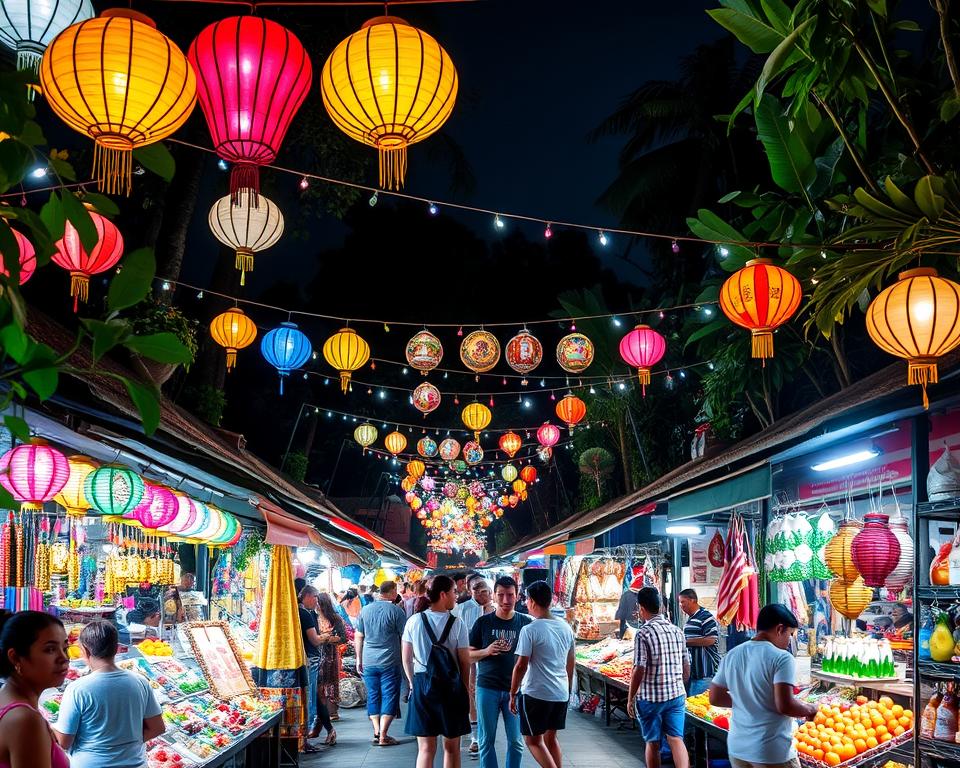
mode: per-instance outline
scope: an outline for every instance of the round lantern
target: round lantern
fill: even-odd
[[[236,306],[215,317],[211,323],[210,328],[211,335],[215,342],[226,349],[226,367],[228,372],[235,367],[238,350],[245,348],[254,342],[257,334],[257,328],[253,321],[248,317]]]
[[[434,385],[428,382],[423,382],[415,388],[412,394],[413,405],[425,416],[437,408],[441,401],[441,393]]]
[[[909,532],[907,519],[899,515],[889,521],[889,525],[900,546],[900,556],[897,565],[885,579],[884,586],[889,591],[898,592],[911,582],[914,564],[914,544]]]
[[[461,360],[466,367],[477,374],[491,370],[496,365],[500,357],[500,344],[494,335],[484,330],[478,330],[470,333],[462,340],[460,352]]]
[[[198,99],[210,132],[214,149],[221,158],[231,163],[230,190],[235,203],[242,197],[259,197],[259,167],[274,161],[293,118],[308,93],[312,78],[312,68],[309,56],[297,37],[278,23],[258,16],[248,15],[230,17],[213,23],[200,32],[189,48],[188,57],[197,73]]]
[[[439,448],[439,452],[440,456],[443,460],[448,462],[456,459],[460,452],[461,446],[455,439],[447,438],[440,443]]]
[[[225,530],[210,541],[213,546],[226,546],[230,541],[234,539],[240,527],[239,522],[233,514],[220,510],[226,524]]]
[[[39,438],[33,438],[30,442],[14,447],[0,457],[0,483],[21,505],[21,510],[41,511],[44,503],[54,498],[64,487],[69,479],[70,467],[65,455]]]
[[[918,268],[900,273],[898,282],[884,290],[871,302],[866,314],[867,331],[874,343],[887,353],[906,359],[908,363],[908,383],[922,386],[924,408],[928,407],[926,385],[938,382],[937,359],[960,345],[960,284],[940,277],[933,268]]]
[[[398,431],[394,431],[386,436],[385,441],[385,446],[389,452],[395,456],[400,453],[406,448],[407,440],[405,436]]]
[[[423,140],[438,130],[451,114],[457,94],[458,84],[457,72],[450,57],[434,38],[397,17],[381,16],[367,21],[360,30],[341,42],[328,57],[321,74],[321,93],[326,110],[337,127],[350,137],[378,150],[380,186],[389,189],[401,189],[406,175],[408,145]]]
[[[158,527],[161,531],[173,535],[178,535],[183,531],[187,529],[195,523],[198,513],[196,504],[190,497],[183,493],[175,490],[173,492],[177,502],[177,510],[172,520],[165,524]]]
[[[278,206],[263,195],[243,195],[235,203],[229,194],[216,201],[209,211],[208,224],[217,240],[236,251],[235,267],[241,272],[240,286],[245,285],[245,274],[254,269],[254,254],[269,248],[279,240],[284,230],[284,218]]]
[[[354,438],[356,442],[362,446],[363,452],[365,454],[366,449],[375,442],[378,436],[378,430],[372,424],[365,422],[357,427],[354,431]]]
[[[575,426],[586,416],[586,406],[581,399],[572,394],[566,394],[557,404],[555,410],[558,417],[567,424],[570,432],[572,434]]]
[[[415,459],[407,463],[406,468],[408,475],[416,480],[422,477],[425,471],[425,463],[419,460]]]
[[[865,585],[862,578],[858,577],[852,582],[848,583],[839,579],[834,580],[831,584],[829,591],[829,597],[832,607],[848,619],[854,620],[860,616],[872,599],[873,590]]]
[[[179,506],[176,496],[166,487],[149,483],[144,486],[149,489],[149,493],[145,493],[143,502],[134,510],[133,515],[142,524],[144,528],[151,531],[168,524],[176,517]]]
[[[117,227],[107,219],[91,209],[89,213],[97,233],[97,243],[89,253],[84,248],[77,231],[69,221],[65,222],[63,237],[54,244],[56,249],[51,258],[55,264],[70,272],[71,276],[70,294],[74,300],[74,312],[78,307],[78,301],[87,301],[89,292],[89,282],[91,276],[108,270],[117,264],[123,253],[124,241]]]
[[[403,490],[409,495],[411,494],[416,484],[416,482],[414,478],[410,476],[406,476],[400,481],[400,485]]]
[[[484,453],[482,448],[478,442],[470,441],[463,446],[463,456],[466,463],[470,466],[474,466],[483,460]]]
[[[438,338],[426,329],[414,335],[408,342],[406,348],[406,359],[409,365],[419,371],[424,375],[441,363],[443,355],[443,347]]]
[[[501,470],[501,476],[505,482],[511,483],[518,478],[518,470],[513,464],[505,464]]]
[[[226,525],[226,521],[223,512],[219,508],[212,504],[206,504],[208,513],[207,526],[193,534],[193,538],[206,542],[210,542],[222,533]]]
[[[514,432],[510,431],[501,436],[498,442],[499,448],[502,450],[511,458],[519,451],[522,446],[522,438]]]
[[[537,440],[542,447],[550,448],[558,442],[560,435],[560,429],[546,421],[537,431]]]
[[[62,0],[38,2],[34,0],[20,0],[16,2],[5,2],[0,17],[0,43],[16,52],[16,65],[18,70],[37,72],[43,52],[49,43],[65,29],[79,22],[93,18],[95,11],[90,0]]]
[[[212,516],[211,507],[206,504],[195,499],[192,499],[196,514],[193,521],[177,534],[180,538],[191,539],[195,538],[197,534],[206,529]]]
[[[488,426],[491,420],[492,416],[490,409],[482,403],[478,402],[474,402],[467,405],[462,412],[462,422],[473,432],[476,441],[480,441],[480,432]]]
[[[901,553],[899,541],[888,525],[889,516],[876,511],[865,514],[863,527],[853,540],[851,546],[851,555],[855,566],[863,578],[865,585],[869,587],[882,587],[887,578],[899,562]]]
[[[451,481],[446,482],[442,489],[443,494],[449,499],[453,498],[457,495],[458,488],[457,484]]]
[[[100,466],[92,458],[81,455],[68,456],[69,476],[67,482],[53,500],[64,508],[69,516],[83,517],[90,508],[90,504],[85,494],[85,485],[87,477]]]
[[[651,368],[663,358],[666,350],[666,340],[661,334],[646,325],[639,324],[622,338],[619,345],[619,351],[622,359],[629,365],[637,369],[643,395],[645,395],[645,388],[651,381]]]
[[[455,473],[460,474],[464,473],[468,469],[467,463],[461,459],[457,459],[449,463],[450,469],[454,471]],[[464,496],[460,498],[466,498]]]
[[[304,333],[292,322],[283,322],[280,326],[266,333],[261,340],[261,352],[268,363],[277,369],[280,377],[280,394],[283,395],[284,378],[288,376],[291,371],[299,369],[309,361],[313,353],[312,345]]]
[[[410,500],[409,505],[413,511],[417,511],[421,509],[423,502],[419,497],[414,496],[414,498]]]
[[[16,230],[10,229],[17,244],[18,251],[19,271],[19,285],[24,285],[32,276],[36,268],[37,263],[34,246],[26,237]],[[0,274],[9,277],[9,271],[7,270],[2,258],[0,258]]]
[[[546,446],[542,446],[537,449],[537,454],[542,463],[547,464],[551,460],[553,451],[552,447]]]
[[[437,443],[431,437],[424,437],[419,440],[417,444],[417,450],[419,455],[427,458],[431,458],[437,455],[438,451]]]
[[[326,340],[323,347],[323,355],[327,362],[333,367],[339,371],[342,391],[345,395],[348,390],[352,373],[366,364],[370,356],[370,348],[368,343],[351,328],[343,328]]]
[[[840,579],[847,582],[852,582],[860,576],[853,559],[851,551],[852,542],[862,528],[862,523],[855,520],[845,520],[840,523],[837,534],[826,544],[824,552],[824,561],[828,568]]]
[[[720,291],[719,304],[725,315],[735,324],[750,330],[752,335],[752,357],[762,359],[774,357],[773,330],[789,320],[799,307],[802,296],[801,284],[790,272],[776,265],[769,259],[758,258],[752,260],[726,280]]]
[[[509,366],[518,373],[525,374],[534,370],[541,363],[543,352],[542,346],[538,339],[531,334],[525,328],[508,342],[505,348],[505,358]]]
[[[526,490],[526,484],[523,480],[518,478],[512,482],[511,486],[515,493],[519,494]]]
[[[432,492],[436,486],[436,481],[431,476],[425,476],[420,479],[420,485],[426,492]],[[432,499],[428,501],[428,506],[431,510],[436,507],[432,506],[433,505],[439,506],[439,503]]]
[[[537,477],[537,471],[533,466],[527,465],[520,472],[520,477],[527,485],[534,483]]]
[[[515,508],[518,504],[520,500],[518,494],[510,494],[508,498],[508,504],[511,508]]]
[[[101,190],[111,194],[130,193],[132,183],[133,149],[155,143],[171,135],[184,124],[193,109],[198,94],[194,70],[178,47],[157,29],[153,21],[141,13],[126,8],[111,8],[98,17],[69,26],[49,44],[43,56],[39,71],[41,88],[51,109],[71,128],[94,139],[93,171]]]
[[[558,344],[556,351],[556,359],[561,368],[569,373],[580,374],[590,366],[594,359],[595,349],[591,340],[582,333],[574,332],[563,337]]]
[[[137,507],[143,497],[145,488],[143,480],[137,473],[123,466],[107,465],[98,468],[87,477],[84,490],[86,498],[92,509],[106,516],[121,517],[130,513]]]

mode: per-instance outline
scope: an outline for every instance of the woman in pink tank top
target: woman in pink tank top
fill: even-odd
[[[51,615],[37,611],[23,611],[13,614],[4,611],[0,618],[0,676],[6,679],[0,693],[0,768],[69,768],[69,759],[54,740],[49,727],[37,709],[40,695],[45,689],[59,687],[65,679],[69,666],[67,634],[61,621]]]

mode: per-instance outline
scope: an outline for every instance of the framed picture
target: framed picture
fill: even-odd
[[[184,628],[195,655],[213,693],[219,698],[228,699],[241,695],[258,695],[258,690],[243,659],[242,654],[231,635],[225,621],[201,621],[188,623]]]

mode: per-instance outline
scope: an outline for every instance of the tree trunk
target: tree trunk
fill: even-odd
[[[199,152],[191,148],[178,145],[175,149],[177,160],[177,171],[170,185],[166,198],[174,202],[174,206],[166,206],[157,241],[158,276],[170,280],[179,280],[185,251],[187,235],[194,213],[204,167],[204,156]]]
[[[841,389],[849,387],[852,382],[849,366],[840,336],[841,332],[840,326],[837,324],[830,338],[831,348],[835,362],[835,370]]]
[[[626,416],[622,412],[617,419],[618,435],[620,450],[624,487],[626,494],[634,491],[629,459],[627,453],[626,424],[625,426]]]

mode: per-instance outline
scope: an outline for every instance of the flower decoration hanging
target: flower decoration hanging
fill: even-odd
[[[16,65],[18,70],[37,72],[45,48],[65,29],[77,23],[93,18],[96,13],[90,0],[57,0],[53,2],[38,2],[34,0],[15,0],[5,2],[0,17],[0,43],[16,52]]]
[[[357,427],[354,431],[354,438],[356,442],[362,446],[363,452],[365,454],[366,449],[376,441],[378,436],[378,429],[368,422],[364,422]]]
[[[651,368],[663,358],[666,350],[666,340],[661,334],[644,324],[640,324],[624,336],[619,343],[619,351],[622,359],[629,365],[637,369],[640,384],[644,395],[646,386],[650,384],[651,378]]]
[[[482,448],[478,442],[474,441],[469,441],[463,445],[463,457],[468,466],[474,466],[483,460],[484,453]]]
[[[344,327],[325,341],[323,348],[323,355],[327,362],[333,367],[339,371],[342,391],[345,395],[349,388],[352,373],[360,368],[368,362],[370,355],[370,348],[368,343],[349,327]]]
[[[594,359],[595,349],[591,340],[582,333],[574,332],[563,337],[557,345],[556,354],[557,361],[561,368],[567,372],[575,374],[580,374],[590,366]]]
[[[509,366],[515,371],[522,374],[526,374],[534,370],[542,362],[543,350],[540,341],[525,328],[508,341],[505,350],[505,358]]]
[[[721,288],[719,302],[722,311],[735,324],[750,330],[752,335],[752,357],[759,359],[772,358],[774,353],[773,331],[791,318],[800,305],[802,294],[800,283],[790,272],[776,265],[770,259],[758,258],[750,261],[726,280]]]
[[[458,474],[462,474],[467,470],[468,466],[466,462],[462,459],[457,459],[448,464],[451,470]],[[459,493],[458,491],[458,499],[459,497]]]
[[[53,500],[64,508],[69,516],[83,517],[90,508],[90,504],[85,494],[85,483],[88,476],[99,467],[98,463],[89,457],[81,455],[73,455],[68,457],[69,474],[67,482]]]
[[[435,490],[436,486],[436,482],[434,478],[426,475],[419,480],[420,484],[424,491],[431,492]],[[438,504],[435,500],[431,499],[428,503],[428,507],[432,509],[431,504]]]
[[[550,424],[549,422],[545,422],[537,431],[537,440],[542,447],[551,448],[559,441],[560,433],[560,429],[554,425]]]
[[[479,442],[480,438],[480,432],[488,426],[492,418],[492,414],[489,408],[481,402],[474,402],[467,405],[462,412],[462,421],[474,434],[474,439]]]
[[[488,371],[495,367],[500,357],[500,346],[498,341],[492,333],[481,329],[470,333],[462,340],[460,354],[461,360],[466,367],[477,374]]]
[[[0,459],[0,483],[21,505],[23,511],[41,511],[44,503],[54,498],[63,489],[69,478],[70,468],[66,455],[39,438],[32,438],[29,442],[10,449]]]
[[[434,410],[440,405],[441,399],[441,394],[437,387],[428,382],[423,382],[416,387],[412,394],[413,405],[425,416]]]
[[[284,380],[291,372],[300,368],[309,361],[313,353],[312,345],[306,335],[292,322],[283,322],[279,327],[267,332],[261,340],[261,352],[268,363],[277,369],[280,377],[280,394],[283,395]]]
[[[499,448],[511,458],[519,451],[522,446],[522,437],[511,431],[502,435],[498,442]]]
[[[445,461],[449,462],[455,460],[460,453],[461,447],[458,441],[452,438],[442,440],[439,446],[439,453],[441,458]]]
[[[444,484],[442,491],[444,495],[449,499],[455,498],[458,490],[458,485],[452,481],[448,481],[448,482]]]
[[[30,279],[35,271],[37,265],[37,261],[34,247],[30,241],[18,231],[11,228],[10,231],[15,239],[18,251],[19,273],[18,283],[22,286]],[[0,260],[0,274],[10,277],[10,275],[1,257]]]
[[[501,476],[505,482],[511,483],[518,478],[518,470],[513,464],[505,464],[501,469]]]
[[[576,425],[586,416],[586,406],[581,399],[572,394],[566,394],[557,404],[555,410],[558,417],[567,424],[570,432],[572,434]]]
[[[407,444],[407,439],[400,431],[394,431],[387,435],[385,439],[385,446],[389,452],[395,456],[404,451]]]
[[[257,328],[251,319],[244,314],[242,310],[237,307],[233,307],[215,317],[212,321],[210,327],[211,336],[217,344],[225,348],[226,352],[226,367],[228,372],[235,367],[238,350],[245,348],[254,342],[257,334]]]
[[[427,458],[431,458],[437,455],[438,451],[438,445],[431,437],[422,437],[417,444],[417,450],[419,455]]]
[[[441,363],[443,355],[443,348],[439,339],[432,333],[424,329],[413,336],[408,342],[406,348],[406,359],[409,365],[425,375]]]
[[[240,286],[245,285],[245,275],[254,269],[254,254],[266,250],[278,242],[284,231],[284,218],[278,206],[263,195],[244,195],[234,203],[230,195],[226,195],[215,202],[208,213],[208,225],[218,241],[235,250],[236,258],[235,266],[241,273]]]
[[[69,221],[65,222],[63,237],[55,243],[56,250],[50,258],[55,264],[70,272],[71,278],[70,294],[74,300],[73,308],[75,313],[78,308],[78,301],[88,301],[90,277],[114,267],[119,261],[123,253],[124,243],[121,233],[113,223],[92,209],[89,213],[97,233],[97,243],[88,254],[82,243],[78,232]]]

